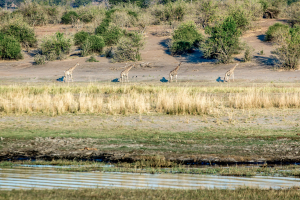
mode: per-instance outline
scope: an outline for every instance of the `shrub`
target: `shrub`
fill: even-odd
[[[21,46],[20,44],[14,37],[2,34],[1,32],[0,35],[0,58],[5,59],[21,59],[22,57],[21,50]]]
[[[238,28],[243,31],[245,31],[249,29],[250,21],[251,20],[247,18],[247,15],[243,8],[239,7],[232,9],[229,14],[229,16],[231,16],[236,23],[237,27]]]
[[[300,40],[300,27],[298,26],[293,27],[295,28],[290,28],[289,33],[285,39],[285,40],[282,41],[281,47],[276,50],[278,56],[280,61],[283,68],[288,69],[298,69],[298,67],[300,56],[300,44],[299,46]]]
[[[75,0],[73,4],[75,7],[84,6],[92,2],[92,0]]]
[[[63,33],[57,32],[55,35],[49,38],[47,38],[42,41],[41,48],[42,55],[45,55],[48,61],[49,60],[53,60],[57,59],[63,55],[61,54],[68,54],[70,50],[72,44],[70,39],[66,38]]]
[[[46,63],[46,57],[47,56],[38,54],[34,56],[34,60],[36,65],[42,65]]]
[[[101,36],[93,35],[91,36],[89,36],[88,40],[91,44],[91,51],[93,52],[97,52],[101,53],[105,45],[103,38]]]
[[[116,10],[117,9],[113,9],[107,12],[106,13],[106,17],[102,22],[95,30],[95,34],[98,35],[102,36],[105,42],[105,45],[109,46],[117,44],[119,40],[124,34],[124,32],[117,26],[112,26],[110,25],[111,21],[111,16]]]
[[[240,48],[239,36],[241,35],[241,31],[237,28],[237,25],[233,18],[234,17],[229,16],[229,17],[225,19],[223,23],[218,24],[214,27],[207,27],[206,29],[206,33],[211,35],[210,36],[201,46],[205,58],[215,58],[219,61],[217,62],[225,63],[229,63],[231,60],[233,54],[237,52]]]
[[[119,27],[115,26],[112,26],[108,28],[105,32],[100,34],[96,31],[96,35],[97,34],[103,37],[104,41],[105,41],[105,45],[109,46],[117,44],[119,40],[124,34],[124,32]]]
[[[141,34],[135,33],[129,33],[127,34],[121,38],[117,45],[116,49],[113,55],[113,61],[115,62],[134,61],[141,60],[141,56],[139,50],[143,47],[144,43],[142,38],[143,38]]]
[[[282,37],[286,38],[289,33],[289,27],[290,26],[279,23],[275,23],[275,24],[269,27],[266,33],[265,41],[276,41],[280,40],[280,42],[283,38]]]
[[[38,25],[45,25],[47,22],[47,17],[48,19],[47,13],[42,6],[35,2],[28,1],[24,1],[26,2],[21,4],[19,9],[15,12],[18,12],[22,14],[24,18],[29,24],[33,26]]]
[[[202,27],[205,27],[211,23],[216,19],[217,11],[217,7],[216,3],[212,0],[204,0],[200,2],[199,15],[199,20]]]
[[[185,3],[181,1],[176,1],[178,2],[171,2],[166,4],[165,7],[164,12],[165,16],[165,20],[168,21],[182,21],[187,12],[186,5]]]
[[[253,50],[253,49],[248,46],[247,46],[245,51],[243,60],[244,62],[248,62],[252,60],[253,54],[252,56]]]
[[[70,11],[68,12],[67,12],[63,15],[61,19],[62,21],[62,23],[67,24],[71,24],[75,23],[75,21],[79,18],[78,14],[74,11]]]
[[[31,47],[35,47],[37,44],[37,40],[33,29],[28,26],[27,24],[23,23],[12,23],[14,24],[10,24],[3,26],[0,32],[6,35],[9,35],[14,37],[17,41],[21,43],[25,46],[24,44],[28,44]]]
[[[171,53],[174,54],[180,54],[188,52],[195,48],[199,47],[199,43],[203,40],[203,36],[199,33],[195,24],[193,23],[195,22],[188,22],[180,25],[178,29],[174,31],[174,33],[172,37],[173,42],[172,40]]]
[[[105,45],[103,38],[100,36],[95,35],[91,35],[82,43],[81,47],[82,51],[82,55],[85,56],[90,54],[91,53],[96,53],[94,52],[101,53],[102,53],[103,49]]]
[[[84,31],[79,31],[81,32],[77,32],[74,37],[74,41],[75,45],[80,45],[89,37],[89,33]]]
[[[93,56],[92,56],[85,62],[100,62],[97,60],[95,60],[97,59]]]

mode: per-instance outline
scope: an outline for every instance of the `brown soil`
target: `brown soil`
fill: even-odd
[[[146,43],[145,47],[142,51],[143,62],[152,62],[152,68],[144,68],[138,67],[131,70],[129,74],[131,82],[136,82],[140,83],[145,82],[158,83],[164,77],[168,78],[168,74],[181,60],[183,63],[178,73],[179,82],[203,82],[219,84],[217,81],[219,77],[223,78],[225,72],[235,64],[215,64],[215,60],[208,60],[201,58],[201,52],[197,51],[192,54],[180,56],[171,56],[167,49],[167,42],[170,37],[159,37],[152,34],[160,29],[159,27],[150,27],[146,39]],[[114,79],[118,78],[121,70],[125,63],[113,63],[108,59],[104,57],[95,57],[101,62],[93,63],[86,62],[88,57],[79,57],[74,48],[74,54],[65,60],[49,62],[44,65],[33,65],[33,53],[24,53],[24,59],[19,61],[0,61],[0,84],[25,83],[42,83],[57,82],[57,79],[63,77],[63,71],[79,62],[80,64],[73,73],[75,82],[110,82]],[[46,159],[61,158],[69,158],[100,159],[108,161],[134,161],[143,158],[144,155],[153,155],[157,153],[138,150],[130,152],[101,151],[101,146],[93,146],[88,139],[84,139],[86,144],[82,144],[82,139],[76,139],[68,138],[64,139],[54,138],[37,138],[29,142],[20,140],[16,141],[10,140],[5,142],[10,145],[4,145],[0,152],[0,160],[15,159],[24,157],[29,158],[42,158]],[[276,48],[271,44],[263,41],[264,34],[268,27],[278,21],[285,22],[282,20],[274,20],[272,19],[256,22],[256,30],[248,31],[241,39],[255,49],[253,61],[245,63],[241,62],[242,54],[236,55],[235,61],[241,64],[235,69],[235,79],[237,83],[284,82],[296,82],[300,81],[300,71],[286,71],[274,70],[276,67],[276,60],[271,52]],[[253,153],[253,149],[243,149],[244,154],[240,156],[228,155],[228,156],[209,154],[191,154],[161,153],[166,159],[183,163],[224,163],[247,162],[296,162],[300,161],[298,141],[274,149],[274,146],[265,146],[261,153],[257,154]],[[56,25],[58,26],[40,27],[35,30],[39,38],[45,35],[51,35],[58,30],[69,34],[74,33],[76,30],[64,25]],[[292,114],[286,117],[291,124],[279,124],[276,128],[280,127],[284,128],[298,125],[295,115]],[[261,121],[258,117],[253,123],[262,125],[265,127],[272,127],[281,120],[271,123],[270,121],[266,122],[263,116]],[[174,125],[174,128],[168,128],[178,130],[180,129],[189,130],[193,129],[191,124],[193,120],[189,120],[188,125],[184,126]],[[200,126],[210,126],[214,123],[212,119],[207,125],[203,125],[208,122],[194,125],[195,129]],[[162,123],[153,122],[148,126],[157,127],[163,127]],[[76,150],[72,149],[74,144],[78,144]],[[289,151],[291,144],[296,146]],[[216,148],[211,146],[203,149]],[[278,140],[283,140],[286,138],[278,138]],[[221,146],[216,147],[222,151]],[[164,123],[166,119],[160,119]],[[264,55],[260,54],[263,49]],[[0,122],[5,123],[2,118]],[[277,154],[277,150],[282,153]]]
[[[167,49],[167,42],[170,37],[156,37],[152,33],[159,31],[160,27],[153,26],[149,28],[146,39],[146,43],[145,47],[142,51],[143,62],[152,62],[152,68],[136,68],[131,70],[129,74],[132,82],[158,82],[163,77],[168,77],[168,73],[181,61],[183,62],[182,66],[178,74],[179,81],[184,82],[190,81],[195,82],[203,81],[214,82],[220,77],[224,77],[224,72],[235,64],[215,64],[213,60],[209,60],[201,58],[201,52],[196,51],[195,53],[176,57],[170,55]],[[80,66],[73,72],[75,82],[109,82],[114,79],[119,77],[120,72],[125,63],[113,63],[108,59],[104,57],[97,57],[98,63],[91,63],[85,62],[88,57],[78,57],[79,51],[74,51],[72,55],[67,59],[62,61],[54,61],[41,66],[37,65],[33,65],[33,53],[28,54],[24,52],[25,59],[18,61],[0,61],[0,72],[3,85],[14,82],[57,82],[56,79],[63,77],[63,71],[79,62]],[[241,62],[235,73],[235,79],[239,82],[296,82],[300,80],[300,71],[286,71],[274,70],[276,67],[276,60],[271,53],[275,48],[272,44],[263,41],[265,31],[267,27],[281,20],[270,19],[256,22],[257,29],[253,31],[248,31],[241,39],[254,48],[254,61],[245,63]],[[57,26],[41,27],[37,28],[36,32],[39,38],[45,35],[50,35],[59,30],[68,34],[75,33],[76,30],[64,25],[55,25]],[[235,62],[240,62],[243,55],[241,54],[235,56]],[[260,55],[262,49],[264,54]]]

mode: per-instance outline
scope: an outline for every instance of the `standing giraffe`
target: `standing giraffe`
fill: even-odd
[[[177,83],[177,73],[180,66],[182,62],[179,63],[179,64],[174,70],[170,71],[169,78],[170,78],[169,82],[172,82],[173,78],[174,75]]]
[[[129,67],[125,67],[125,69],[121,72],[120,77],[122,83],[125,76],[126,77],[125,80],[126,83],[126,79],[127,77],[127,82],[129,82],[128,77],[128,73],[129,71],[135,64],[131,65],[127,66]]]
[[[237,64],[225,73],[224,81],[225,83],[225,81],[228,82],[230,77],[232,76],[233,82],[234,80],[234,71],[237,66],[238,66],[238,62]]]
[[[66,82],[66,79],[69,83],[70,79],[71,79],[73,83],[72,73],[75,68],[80,64],[78,62],[76,65],[70,68],[66,71],[64,71],[64,77],[63,81]]]

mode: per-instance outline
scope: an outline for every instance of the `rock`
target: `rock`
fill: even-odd
[[[0,137],[1,141],[3,141],[5,139],[2,137]]]

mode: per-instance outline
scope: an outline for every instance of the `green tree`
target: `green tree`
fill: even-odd
[[[240,44],[239,37],[241,36],[241,32],[232,16],[229,16],[229,17],[225,19],[223,23],[217,24],[216,26],[212,27],[207,27],[205,32],[211,36],[201,45],[201,48],[204,54],[204,57],[209,58],[216,58],[219,62],[224,63],[228,63],[232,60],[232,55],[237,52],[240,48]]]

